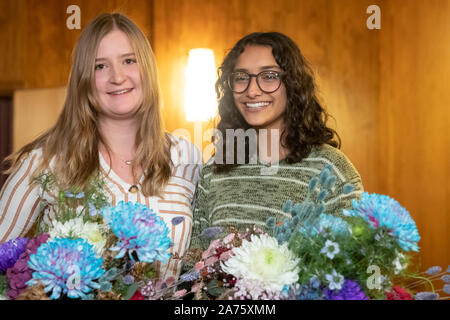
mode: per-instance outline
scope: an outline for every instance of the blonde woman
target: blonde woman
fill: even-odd
[[[59,185],[68,188],[72,186],[85,187],[92,175],[98,173],[105,183],[104,188],[110,204],[114,205],[121,201],[137,202],[148,205],[159,214],[172,229],[170,235],[174,243],[172,253],[183,254],[190,240],[192,221],[191,204],[202,163],[200,151],[190,142],[165,133],[160,111],[160,95],[156,63],[150,44],[138,27],[125,16],[116,13],[101,15],[89,23],[82,32],[73,53],[73,63],[64,107],[54,127],[9,157],[12,165],[8,171],[10,175],[0,193],[0,243],[25,235],[39,218],[46,224],[51,225],[55,215],[57,196],[45,193],[46,212],[40,212],[40,186],[33,183],[33,178],[42,173],[51,172]],[[158,266],[159,275],[164,278],[179,275],[181,267],[178,261],[172,259],[166,264]],[[181,223],[174,225],[170,223],[173,217],[184,217]]]

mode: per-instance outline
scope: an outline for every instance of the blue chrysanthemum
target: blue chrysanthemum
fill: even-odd
[[[93,246],[83,239],[77,239],[57,238],[38,247],[36,254],[31,254],[28,264],[31,269],[36,271],[32,273],[32,278],[26,285],[34,285],[40,282],[45,286],[45,292],[52,292],[51,299],[58,299],[62,294],[66,294],[70,298],[83,298],[93,289],[98,289],[99,285],[95,280],[99,279],[105,272],[101,267],[103,263],[103,259],[98,257],[95,253]]]
[[[365,191],[359,201],[352,200],[353,210],[343,210],[343,215],[350,216],[361,217],[367,221],[374,228],[385,227],[391,236],[397,238],[399,244],[403,250],[408,251],[410,249],[414,251],[418,251],[418,247],[417,243],[420,239],[416,225],[414,221],[407,210],[403,207],[395,200],[385,195],[369,194]]]
[[[349,228],[350,228],[347,222],[340,218],[329,214],[321,213],[317,221],[312,225],[308,223],[305,224],[299,228],[299,232],[309,234],[310,236],[314,236],[318,234],[322,234],[325,232],[330,232],[337,235],[350,235]]]
[[[163,262],[167,262],[170,256],[169,248],[172,246],[172,239],[168,236],[169,229],[163,220],[153,212],[153,210],[144,205],[137,203],[134,204],[130,202],[126,203],[120,201],[117,206],[113,207],[104,208],[102,214],[104,218],[109,224],[113,232],[119,239],[115,246],[109,250],[120,251],[116,257],[121,259],[127,252],[132,260],[133,258],[132,253],[135,251],[140,262],[152,262],[156,260]]]

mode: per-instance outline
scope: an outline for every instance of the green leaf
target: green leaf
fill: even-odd
[[[133,296],[137,290],[139,286],[138,283],[132,283],[128,288],[126,293],[124,297],[124,300],[130,300]]]
[[[105,281],[100,283],[100,291],[107,292],[111,291],[112,290],[112,286],[111,282]]]
[[[220,296],[224,291],[224,289],[218,285],[218,281],[216,279],[212,280],[207,284],[207,293],[215,297]]]

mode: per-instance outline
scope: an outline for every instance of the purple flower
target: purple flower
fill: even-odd
[[[430,292],[418,292],[414,297],[415,300],[439,300],[440,297],[438,293]]]
[[[135,279],[132,275],[127,275],[123,277],[123,283],[127,285],[130,285],[134,283]]]
[[[180,216],[173,218],[171,221],[174,226],[179,224],[183,222],[184,221],[184,217]]]
[[[212,238],[221,233],[223,229],[220,227],[209,227],[205,229],[204,229],[202,233],[201,232],[201,236],[208,238]]]
[[[7,294],[9,299],[15,299],[25,290],[27,286],[26,282],[32,278],[32,270],[28,267],[28,262],[30,255],[36,253],[39,246],[43,243],[47,242],[49,235],[44,233],[35,238],[31,239],[26,246],[25,250],[20,255],[14,266],[8,269],[6,275],[8,279],[10,289]]]
[[[368,298],[365,294],[361,289],[359,285],[354,281],[346,279],[343,284],[342,289],[338,291],[334,290],[326,290],[325,295],[328,300],[368,300]]]
[[[435,275],[441,272],[442,270],[443,269],[439,266],[434,266],[432,267],[431,267],[424,272],[428,274],[429,275]]]
[[[24,251],[27,244],[29,240],[28,238],[18,238],[6,242],[0,245],[0,273],[4,272],[9,268],[11,268],[15,264],[19,257]]]
[[[200,275],[200,271],[192,271],[194,272],[187,273],[180,275],[180,281],[185,282],[190,282],[195,280],[198,279]]]

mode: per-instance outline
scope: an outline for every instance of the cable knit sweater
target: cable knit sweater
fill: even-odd
[[[360,199],[363,189],[360,175],[346,156],[340,150],[328,145],[313,148],[308,156],[298,163],[290,164],[280,160],[277,170],[271,174],[261,174],[261,169],[266,170],[270,168],[262,163],[241,165],[229,172],[218,174],[213,171],[214,165],[211,158],[202,171],[197,189],[197,198],[194,211],[194,223],[191,248],[207,248],[210,240],[199,236],[206,227],[219,226],[224,228],[223,236],[226,232],[227,226],[232,226],[242,231],[254,225],[264,229],[267,218],[273,216],[279,221],[286,215],[281,209],[285,201],[290,200],[294,203],[301,203],[307,195],[309,181],[313,176],[317,176],[325,166],[332,165],[332,173],[337,176],[334,192],[329,194],[325,201],[325,212],[341,216],[343,208],[352,208],[352,199]],[[346,195],[342,193],[343,186],[347,183],[354,185],[354,190]]]

